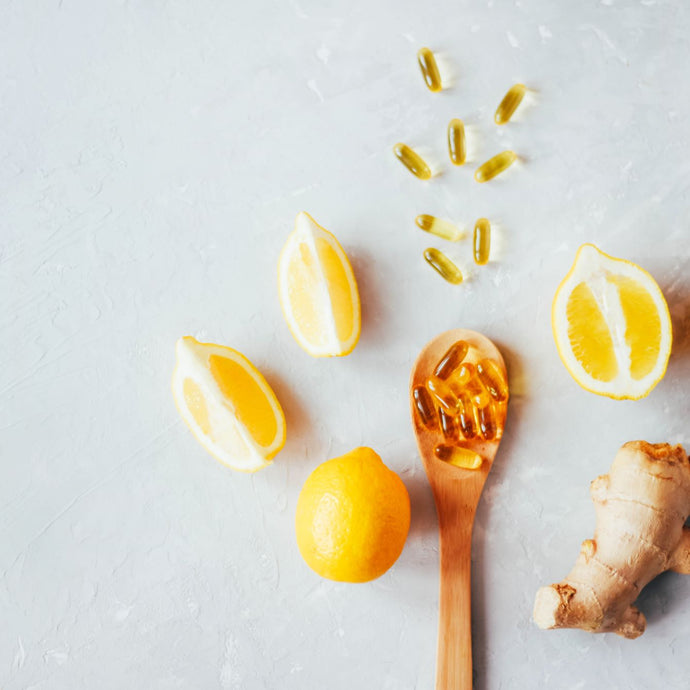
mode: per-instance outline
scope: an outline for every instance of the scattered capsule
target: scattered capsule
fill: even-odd
[[[404,143],[398,143],[392,148],[396,156],[410,172],[420,179],[427,180],[431,178],[432,174],[429,166],[420,155]]]
[[[438,92],[442,90],[442,83],[439,71],[435,57],[432,51],[428,47],[423,47],[417,52],[418,61],[424,80],[430,91],[434,92]]]
[[[474,177],[477,182],[482,183],[489,181],[512,165],[517,158],[516,153],[510,150],[506,150],[493,157],[480,166],[475,172]]]
[[[459,268],[442,252],[435,248],[429,248],[424,251],[424,257],[428,264],[435,270],[447,281],[453,284],[460,284],[463,280],[463,275]]]
[[[415,217],[415,222],[420,229],[435,235],[449,241],[456,241],[462,238],[462,232],[451,222],[428,214],[422,214]]]
[[[497,422],[494,404],[490,403],[478,410],[478,417],[480,429],[483,437],[487,440],[495,439],[497,435]]]
[[[453,164],[457,166],[463,165],[466,160],[466,145],[464,124],[461,119],[453,118],[448,125],[448,147],[450,159]]]
[[[482,384],[477,376],[475,376],[469,380],[464,389],[464,390],[470,397],[473,404],[480,409],[485,407],[490,403],[491,399],[489,394]]]
[[[473,470],[480,468],[482,461],[482,457],[477,453],[468,449],[455,446],[440,445],[435,448],[435,453],[436,457],[443,461],[460,468]]]
[[[460,409],[458,417],[459,426],[463,436],[466,439],[472,439],[476,437],[477,433],[477,426],[475,420],[475,412],[474,407],[468,395],[463,393],[460,398]]]
[[[442,432],[444,437],[447,440],[458,441],[458,427],[454,417],[447,413],[444,409],[440,408],[438,413]]]
[[[492,398],[498,402],[504,402],[508,397],[508,385],[502,372],[495,362],[488,359],[481,359],[477,365],[477,376]]]
[[[438,363],[434,371],[434,376],[444,380],[448,378],[462,362],[466,356],[469,350],[469,345],[466,341],[460,340],[453,344],[446,352]]]
[[[488,262],[490,253],[491,231],[491,227],[489,221],[485,218],[480,218],[476,223],[474,228],[473,243],[474,261],[479,265],[483,265]]]
[[[526,92],[526,88],[524,84],[514,84],[508,91],[500,103],[495,113],[494,120],[497,125],[503,125],[508,122],[523,99]]]
[[[435,377],[432,377],[427,380],[427,387],[433,396],[444,409],[452,414],[456,414],[459,408],[460,403],[456,395],[446,382]]]
[[[419,419],[426,428],[434,431],[437,427],[436,409],[429,391],[423,386],[416,386],[413,390],[412,394],[416,412]]]

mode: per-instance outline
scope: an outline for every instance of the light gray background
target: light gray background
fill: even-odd
[[[407,376],[419,348],[440,331],[459,326],[477,329],[495,339],[507,357],[513,394],[507,430],[479,511],[474,537],[474,656],[476,688],[686,688],[690,669],[690,578],[665,574],[640,597],[649,630],[637,642],[576,631],[541,632],[529,620],[535,590],[564,576],[594,525],[588,482],[608,468],[618,446],[629,439],[690,443],[689,110],[690,5],[677,1],[316,2],[7,1],[0,3],[0,256],[2,434],[0,438],[0,685],[4,689],[166,688],[431,688],[434,678],[437,614],[437,529],[434,508],[408,421]],[[550,329],[550,305],[555,288],[585,240],[648,267],[665,292],[674,318],[675,344],[666,379],[643,402],[621,403],[587,394],[572,381],[557,356]],[[388,575],[358,587],[321,580],[302,563],[293,537],[293,515],[300,486],[316,464],[361,444],[373,446],[404,479],[413,500],[412,528],[403,555]],[[273,466],[251,477],[231,472],[205,453],[178,418],[169,389],[176,339],[184,333],[237,347],[264,371],[286,409],[289,440]],[[339,360],[312,360],[293,342],[278,308],[275,275],[277,255],[299,210],[306,210],[340,238],[353,261],[363,300],[363,336],[353,355]],[[427,211],[469,225],[484,214],[497,226],[495,261],[473,271],[469,241],[447,246],[415,229],[413,218]],[[426,184],[407,174],[390,152],[397,140],[425,150],[443,173]],[[437,96],[424,88],[414,54],[424,44],[442,55],[453,86]],[[426,266],[420,254],[430,244],[444,247],[468,272],[466,284],[450,287]],[[452,116],[467,122],[473,162],[452,171],[445,155],[445,126]],[[536,92],[513,123],[499,130],[491,118],[504,91],[519,79]],[[486,186],[472,181],[475,165],[507,146],[519,152],[523,164]]]

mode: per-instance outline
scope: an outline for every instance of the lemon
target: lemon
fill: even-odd
[[[354,348],[359,338],[361,327],[360,298],[354,274],[346,254],[334,235],[318,225],[309,214],[302,212],[297,215],[294,230],[289,236],[280,256],[278,268],[279,296],[282,310],[290,330],[300,346],[309,354],[316,357],[340,356],[349,354]]]
[[[284,413],[274,393],[262,375],[248,359],[236,350],[224,346],[200,342],[187,335],[177,342],[176,351],[177,360],[172,382],[173,395],[180,414],[198,441],[219,461],[236,470],[252,472],[265,467],[284,445],[286,432]]]
[[[591,244],[583,244],[578,251],[573,265],[558,288],[552,305],[552,326],[558,352],[567,369],[580,386],[591,392],[617,399],[638,399],[647,396],[665,373],[672,343],[672,328],[668,306],[660,289],[650,274],[634,263],[609,256]]]
[[[405,544],[410,524],[410,503],[407,489],[397,474],[389,469],[371,448],[360,447],[340,457],[329,460],[317,467],[307,479],[299,496],[296,513],[296,531],[298,547],[305,561],[318,575],[333,580],[347,582],[365,582],[377,578],[388,570],[398,558]]]

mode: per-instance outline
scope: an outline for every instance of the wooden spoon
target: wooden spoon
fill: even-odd
[[[411,391],[417,386],[424,385],[447,350],[457,341],[464,340],[471,346],[464,361],[474,363],[483,358],[493,359],[507,382],[505,364],[499,350],[489,339],[477,332],[456,328],[441,334],[428,343],[417,358],[412,371],[410,385],[413,424],[419,450],[434,497],[439,520],[440,564],[439,635],[438,641],[436,690],[472,690],[471,609],[471,544],[473,521],[482,490],[497,451],[505,422],[507,401],[496,407],[498,432],[496,440],[485,440],[479,436],[473,439],[462,439],[454,445],[474,451],[483,457],[479,469],[466,469],[452,465],[436,457],[434,448],[445,441],[441,431],[430,431],[422,423],[416,410]]]

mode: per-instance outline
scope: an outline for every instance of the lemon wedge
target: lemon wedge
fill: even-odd
[[[299,345],[309,354],[316,357],[342,356],[349,354],[357,344],[361,328],[360,298],[354,274],[348,258],[335,236],[317,224],[309,214],[301,211],[297,216],[294,230],[289,236],[279,258],[278,271],[278,284],[281,307],[289,328]]]
[[[176,346],[177,359],[172,382],[173,395],[180,414],[198,441],[220,462],[236,470],[253,472],[267,466],[285,444],[286,428],[284,414],[275,394],[262,375],[250,361],[236,350],[224,346],[199,342],[190,335],[179,339]]]
[[[609,256],[591,244],[583,244],[578,251],[573,265],[558,288],[552,305],[552,326],[558,352],[567,369],[579,385],[591,392],[617,399],[639,399],[646,396],[664,376],[672,344],[672,327],[668,307],[660,288],[650,274],[634,263]]]

